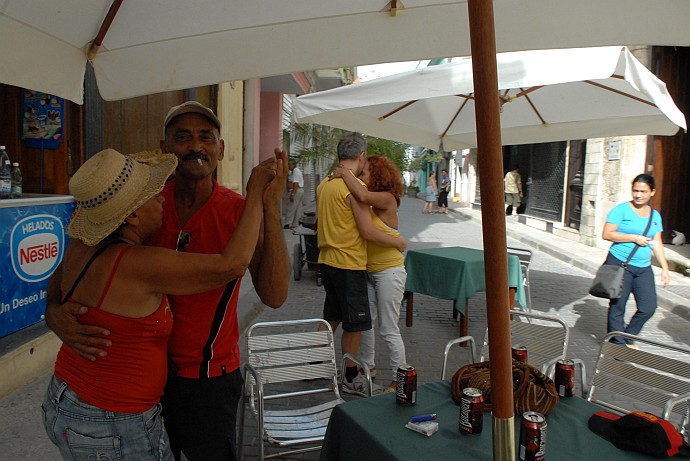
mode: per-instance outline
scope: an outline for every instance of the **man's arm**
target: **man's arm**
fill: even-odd
[[[80,324],[78,317],[86,313],[89,308],[70,302],[60,305],[62,272],[62,264],[60,264],[49,280],[47,291],[47,302],[45,320],[48,327],[68,346],[84,358],[92,361],[107,355],[105,348],[112,345],[111,341],[99,336],[106,336],[110,334],[109,330],[96,326]]]
[[[276,178],[267,188],[264,194],[264,215],[262,228],[255,252],[249,267],[254,287],[262,302],[270,307],[277,308],[281,306],[287,297],[289,280],[291,269],[282,227],[280,220],[280,204],[284,193],[287,174],[287,153],[276,147],[275,152],[277,163]]]
[[[294,202],[296,193],[299,187],[297,182],[292,182],[290,188],[290,196],[289,198],[291,202]]]

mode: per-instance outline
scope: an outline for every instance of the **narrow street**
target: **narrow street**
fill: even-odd
[[[531,292],[534,312],[560,316],[569,325],[571,333],[569,355],[583,360],[591,374],[599,349],[599,339],[606,333],[606,301],[587,295],[593,273],[580,268],[603,260],[606,251],[593,249],[543,232],[533,231],[515,222],[515,217],[508,220],[508,245],[532,249],[534,253],[531,269]],[[0,460],[41,459],[58,459],[57,451],[47,438],[42,426],[40,406],[50,373],[47,369],[45,375],[0,401],[0,423],[4,429],[0,433]],[[417,368],[419,385],[439,380],[442,354],[446,342],[458,336],[458,322],[452,318],[452,302],[415,294],[414,327],[406,327],[402,308],[400,324],[409,362]],[[425,215],[421,213],[423,201],[404,197],[400,209],[400,230],[408,240],[408,249],[450,246],[482,247],[482,229],[477,220],[478,212],[453,206],[450,215]],[[320,317],[325,294],[322,286],[317,286],[315,274],[305,264],[300,281],[291,280],[289,296],[284,306],[277,310],[249,306],[252,293],[243,298],[241,315],[244,322]],[[641,333],[649,338],[686,348],[690,347],[690,320],[660,307]],[[469,332],[481,344],[486,327],[485,294],[481,292],[469,301]],[[388,356],[380,338],[377,342],[377,367],[385,373]],[[455,354],[449,369],[453,371],[469,360],[469,354],[464,350]],[[672,282],[677,292],[684,293],[690,285],[689,280],[675,273]],[[526,232],[536,246],[529,246],[516,239],[519,232]],[[285,234],[290,252],[299,240],[286,229]],[[558,258],[546,253],[547,248],[557,247],[566,257]],[[254,425],[250,418],[244,444],[251,442]],[[255,459],[255,446],[246,450],[249,459]],[[297,459],[318,459],[318,455],[312,452]],[[242,291],[251,291],[251,282],[246,280]],[[634,304],[632,299],[628,305],[628,316],[632,315]],[[360,398],[345,394],[345,400]],[[572,258],[577,264],[562,261]],[[244,335],[240,345],[244,352]],[[339,350],[339,331],[336,341]],[[592,259],[585,264],[584,258]]]

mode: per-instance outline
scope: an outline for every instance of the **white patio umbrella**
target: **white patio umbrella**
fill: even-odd
[[[468,0],[351,0],[338,2],[319,0],[282,1],[268,0],[133,0],[2,0],[0,10],[0,82],[54,94],[81,104],[85,69],[91,59],[101,95],[107,101],[222,82],[302,71],[470,54]],[[495,0],[498,51],[626,44],[673,45],[690,46],[687,19],[690,15],[690,1],[680,0]],[[87,56],[94,40],[98,46]]]
[[[625,47],[532,51],[496,54],[493,44],[493,25],[490,20],[491,1],[473,0],[469,5],[486,15],[474,19],[472,53],[479,65],[473,69],[471,60],[436,66],[296,98],[295,111],[299,121],[318,123],[436,149],[442,142],[446,150],[479,146],[480,154],[479,172],[482,185],[482,223],[486,265],[487,309],[492,387],[494,460],[515,459],[509,324],[508,317],[506,230],[502,204],[503,200],[501,144],[515,144],[609,136],[645,134],[675,134],[679,127],[686,128],[685,118],[669,95],[664,84],[636,60]]]
[[[636,59],[627,47],[608,47],[528,51],[497,54],[498,80],[502,142],[506,145],[611,136],[648,134],[671,135],[677,133],[679,127],[686,128],[686,120],[669,95],[665,85]],[[297,97],[295,111],[298,121],[331,126],[438,150],[442,140],[446,150],[477,147],[472,59],[466,58],[460,61],[424,68],[330,90]]]

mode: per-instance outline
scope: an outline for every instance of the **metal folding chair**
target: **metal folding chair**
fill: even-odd
[[[639,410],[648,411],[674,423],[687,441],[690,435],[690,350],[619,332],[611,332],[603,338],[599,355],[587,399],[615,412],[622,413]],[[608,341],[615,336],[632,339],[641,349],[635,349]]]
[[[526,346],[529,364],[539,369],[548,376],[553,377],[556,361],[567,358],[569,335],[569,329],[566,323],[559,318],[538,314],[519,312],[511,312],[511,345]],[[469,343],[471,355],[473,362],[489,361],[488,340],[490,333],[487,329],[480,353],[476,354],[474,337],[468,336],[461,337],[448,342],[444,350],[441,379],[446,379],[447,362],[449,353],[453,345],[458,344]],[[580,370],[581,387],[584,387],[585,377],[584,363],[580,360],[569,358],[575,361]]]
[[[530,271],[530,266],[533,254],[531,250],[513,247],[507,247],[508,254],[517,256],[519,258],[523,279],[523,284],[525,288],[525,292],[527,305],[521,309],[526,312],[531,312],[532,308],[529,273]]]
[[[339,393],[333,333],[328,322],[321,319],[299,320],[255,323],[247,332],[247,362],[244,366],[245,379],[238,419],[238,454],[242,458],[246,414],[245,405],[257,421],[257,438],[261,460],[285,455],[320,450],[332,409],[344,401]],[[265,454],[270,447],[284,450],[276,453]]]

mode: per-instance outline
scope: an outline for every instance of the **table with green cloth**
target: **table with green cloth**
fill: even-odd
[[[459,430],[459,406],[455,404],[451,397],[449,380],[422,385],[418,390],[416,405],[407,406],[398,404],[393,393],[348,402],[335,407],[330,419],[320,457],[322,461],[451,460],[491,460],[493,452],[492,431],[492,415],[484,412],[483,432],[478,435],[461,434]],[[651,460],[648,456],[633,452],[619,450],[609,442],[590,431],[586,425],[590,416],[603,408],[578,397],[562,398],[554,411],[546,416],[547,425],[545,459],[549,460],[568,461],[597,460]],[[412,415],[436,414],[440,429],[429,437],[404,427]],[[519,417],[515,415],[515,449],[519,450]]]
[[[472,297],[478,292],[486,290],[484,267],[484,250],[461,247],[442,247],[419,250],[408,250],[405,259],[405,266],[407,273],[406,291],[405,295],[407,301],[406,326],[412,326],[413,301],[413,293],[419,293],[442,299],[453,300],[455,312],[461,313],[460,337],[467,334],[467,300]],[[519,257],[515,255],[508,255],[508,266],[509,284],[511,295],[511,308],[516,300],[522,306],[526,306],[526,299]]]

